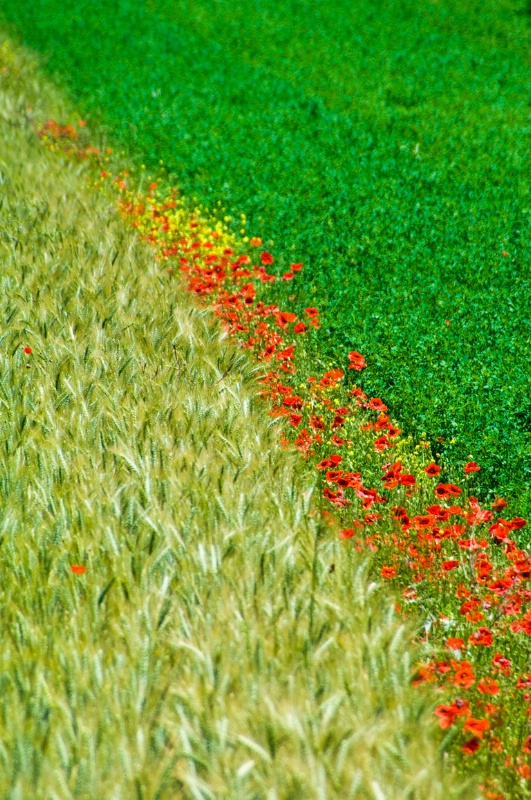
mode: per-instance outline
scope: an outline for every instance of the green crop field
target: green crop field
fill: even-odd
[[[472,457],[481,464],[480,497],[502,492],[520,514],[531,512],[531,429],[529,275],[531,201],[529,171],[531,18],[523,0],[335,0],[331,3],[302,0],[161,0],[64,3],[60,0],[32,0],[18,4],[0,0],[0,14],[22,40],[45,56],[48,71],[56,76],[88,118],[107,126],[111,139],[151,167],[164,160],[184,192],[208,205],[220,199],[233,217],[246,213],[249,233],[263,237],[280,267],[294,259],[307,265],[296,291],[300,305],[309,297],[322,309],[321,353],[342,354],[354,347],[367,357],[364,390],[383,397],[409,433],[426,433],[445,462],[454,466]]]

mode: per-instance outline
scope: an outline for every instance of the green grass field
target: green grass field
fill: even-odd
[[[531,442],[529,274],[531,204],[529,174],[531,20],[524,0],[400,0],[312,2],[305,0],[190,0],[81,2],[68,6],[58,0],[0,1],[0,13],[21,39],[46,57],[45,64],[90,120],[106,125],[113,142],[153,168],[163,159],[185,193],[209,205],[221,199],[231,215],[247,214],[249,233],[262,236],[281,267],[293,259],[307,265],[296,291],[300,306],[310,298],[322,309],[321,354],[328,356],[353,348],[364,353],[368,362],[362,387],[384,399],[409,433],[426,433],[448,464],[459,466],[470,457],[481,464],[479,496],[504,493],[517,513],[531,513]]]
[[[473,799],[439,748],[441,734],[431,713],[437,698],[411,686],[411,667],[421,651],[410,642],[414,628],[396,618],[393,597],[372,580],[371,563],[337,540],[337,530],[323,532],[314,478],[301,459],[278,448],[278,435],[258,396],[257,363],[230,344],[209,314],[184,297],[116,212],[112,199],[87,187],[90,167],[47,151],[36,136],[35,123],[52,116],[63,119],[74,113],[36,73],[30,60],[4,43],[0,48],[0,313],[1,317],[0,420],[2,435],[0,462],[0,636],[0,796],[6,800],[215,800],[288,800],[336,798],[411,800]]]

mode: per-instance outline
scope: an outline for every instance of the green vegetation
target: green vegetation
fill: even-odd
[[[88,117],[106,124],[116,142],[154,167],[163,158],[184,191],[208,205],[221,198],[231,214],[247,213],[250,234],[262,236],[282,269],[291,260],[304,261],[307,267],[295,290],[301,305],[311,299],[323,310],[322,353],[328,356],[354,347],[368,358],[362,386],[372,395],[382,396],[410,433],[426,432],[444,459],[457,466],[472,457],[481,464],[480,497],[496,491],[514,499],[514,512],[531,513],[531,397],[528,365],[531,339],[528,307],[531,203],[529,181],[530,20],[523,0],[368,0],[321,2],[306,0],[165,0],[62,3],[58,0],[0,1],[0,12],[26,42],[47,56],[47,69],[58,77]]]
[[[30,63],[5,44],[0,49],[0,261],[1,360],[0,365],[0,560],[1,564],[0,795],[7,800],[230,798],[393,798],[444,799],[469,797],[438,750],[432,696],[410,686],[410,670],[417,653],[410,643],[410,629],[395,618],[393,599],[369,579],[369,563],[329,534],[325,538],[312,482],[300,459],[281,451],[257,393],[257,365],[228,342],[208,315],[182,298],[102,194],[87,189],[87,166],[47,152],[36,138],[31,119],[70,118],[57,95],[39,81]]]

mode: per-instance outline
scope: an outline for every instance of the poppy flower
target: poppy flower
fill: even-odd
[[[348,352],[349,365],[349,369],[353,369],[359,371],[366,367],[365,357],[359,353],[355,351]]]
[[[492,634],[488,628],[484,627],[481,627],[476,631],[469,637],[469,641],[471,645],[478,646],[490,646],[493,642],[493,638]]]
[[[305,309],[305,313],[310,317],[317,317],[319,313],[317,308],[311,307],[309,307]]]
[[[28,355],[32,353],[32,348],[28,346],[27,346],[23,348],[23,352]]]
[[[522,747],[522,751],[527,754],[531,754],[531,736],[528,736],[524,742]]]
[[[289,271],[287,272],[285,272],[282,277],[282,280],[287,281],[291,281],[294,277],[294,273]]]
[[[488,720],[484,719],[477,719],[470,717],[465,723],[464,727],[464,731],[471,733],[475,736],[479,738],[483,738],[484,733],[490,728],[490,724]]]
[[[285,328],[288,323],[294,322],[297,318],[296,314],[289,312],[279,312],[275,317],[276,322],[279,327]]]
[[[296,272],[302,270],[303,266],[303,264],[301,263],[293,263],[290,265],[290,269],[292,272]]]
[[[463,716],[467,716],[469,713],[469,703],[460,699],[456,699],[449,705],[441,704],[436,708],[435,713],[439,720],[441,728],[446,729],[452,725],[456,718]]]
[[[381,576],[385,579],[391,579],[395,577],[397,572],[397,571],[396,567],[388,566],[384,565],[381,569]]]
[[[509,542],[508,535],[510,529],[500,521],[499,523],[495,523],[489,528],[489,532],[494,539],[499,543],[503,542],[508,543]]]
[[[259,247],[262,243],[262,239],[258,237],[252,237],[250,240],[250,244],[255,247]]]
[[[474,753],[479,749],[480,745],[480,740],[474,736],[473,738],[469,740],[462,745],[462,752],[466,754],[466,755],[470,755]]]
[[[454,559],[449,559],[451,560],[447,560],[442,563],[442,567],[445,572],[449,572],[458,567],[459,567],[460,562]]]
[[[498,498],[493,501],[491,508],[495,511],[500,511],[508,505],[507,501],[502,498]]]
[[[450,637],[446,641],[447,648],[454,650],[463,650],[465,647],[465,643],[463,639]]]
[[[472,667],[469,663],[466,662],[458,667],[453,677],[453,683],[457,686],[463,689],[469,689],[474,685],[475,681],[474,673]]]
[[[295,346],[290,346],[276,354],[277,359],[282,360],[291,359],[293,355],[294,349],[295,351]]]
[[[453,496],[458,496],[462,493],[462,489],[457,486],[453,484],[446,484],[446,489],[449,494]]]
[[[444,731],[454,724],[456,717],[455,709],[449,705],[439,704],[441,705],[437,706],[434,713],[438,717],[440,726]]]
[[[395,518],[396,519],[400,519],[404,517],[407,517],[407,512],[405,508],[401,506],[396,506],[398,507],[393,507],[392,512],[392,513]]]
[[[516,767],[516,771],[525,779],[527,780],[531,779],[531,767],[527,764],[524,763]]]
[[[339,534],[339,538],[344,539],[349,539],[353,537],[356,533],[356,530],[353,528],[348,528],[341,530]]]
[[[467,474],[475,472],[479,472],[481,468],[480,468],[476,462],[469,462],[464,466],[463,471]]]
[[[371,398],[367,405],[370,409],[375,411],[384,412],[388,410],[388,407],[384,404],[380,398]]]
[[[297,333],[302,333],[306,331],[307,327],[305,323],[303,322],[298,322],[294,327],[294,332]]]
[[[70,568],[73,573],[76,574],[82,574],[86,571],[86,567],[82,565],[72,565]]]
[[[480,680],[478,684],[478,689],[480,693],[494,696],[499,693],[499,687],[497,683],[494,679],[486,677]]]
[[[439,475],[441,470],[441,469],[437,464],[433,463],[430,463],[424,470],[427,475],[431,477],[435,477]]]

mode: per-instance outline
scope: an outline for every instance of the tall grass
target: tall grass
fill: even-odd
[[[87,167],[46,153],[35,137],[31,119],[66,113],[54,91],[40,80],[29,58],[4,43],[0,52],[0,317],[0,494],[0,639],[0,796],[9,800],[229,798],[235,800],[294,798],[462,798],[476,796],[458,781],[438,750],[436,725],[430,716],[436,698],[411,687],[412,631],[395,617],[393,599],[368,578],[369,562],[340,544],[321,519],[315,483],[300,460],[280,450],[257,393],[257,367],[247,355],[229,345],[208,314],[179,294],[101,194],[86,192]]]

